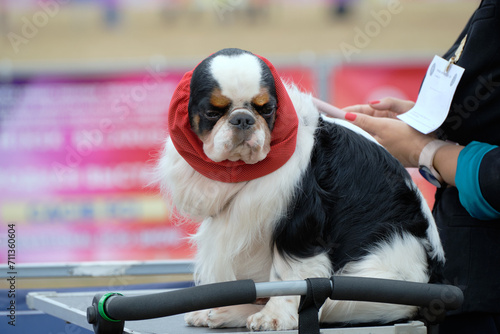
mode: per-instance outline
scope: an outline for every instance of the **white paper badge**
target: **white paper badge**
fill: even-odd
[[[425,135],[437,129],[445,120],[448,114],[452,99],[461,78],[464,72],[464,69],[438,56],[435,56],[428,69],[415,105],[406,113],[397,116],[397,117]]]

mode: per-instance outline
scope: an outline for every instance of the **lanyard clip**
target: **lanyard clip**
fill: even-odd
[[[446,73],[448,72],[450,68],[452,63],[455,64],[459,59],[462,53],[466,42],[467,36],[466,34],[465,36],[460,43],[456,51],[455,52],[454,56],[451,57],[449,61],[445,71]]]

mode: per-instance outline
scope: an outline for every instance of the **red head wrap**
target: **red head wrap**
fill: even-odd
[[[188,107],[190,92],[190,83],[193,71],[185,73],[174,93],[170,104],[168,116],[168,129],[173,143],[178,152],[189,164],[193,168],[201,174],[213,180],[232,183],[252,180],[268,174],[278,169],[286,163],[295,151],[298,123],[296,112],[284,85],[273,65],[265,58],[257,56],[267,64],[271,71],[274,79],[278,102],[274,127],[271,134],[271,149],[266,158],[254,164],[246,164],[242,161],[233,161],[225,160],[217,163],[207,157],[203,150],[203,143],[191,128],[188,112]]]

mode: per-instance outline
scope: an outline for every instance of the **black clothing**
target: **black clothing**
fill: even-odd
[[[453,141],[465,146],[473,140],[494,145],[500,145],[500,0],[483,0],[478,8],[453,46],[443,57],[450,60],[466,33],[468,35],[464,50],[457,64],[466,69],[455,94],[447,119],[437,132],[440,139]],[[478,312],[492,314],[498,323],[500,312],[500,219],[486,221],[473,218],[460,204],[457,187],[441,188],[436,194],[436,202],[433,211],[443,244],[447,261],[444,274],[447,283],[456,285],[463,289],[465,298],[463,307],[451,314],[463,314],[463,319],[476,319],[469,314]],[[500,148],[496,148],[485,155],[482,161],[479,173],[480,186],[483,196],[492,207],[500,212]],[[452,333],[477,333],[469,331],[463,326],[457,326]],[[481,331],[482,334],[499,332],[496,326],[490,331]],[[453,323],[461,316],[448,319]],[[449,324],[442,326],[445,334],[444,328],[450,328]]]
[[[500,316],[493,314],[479,314],[474,313],[470,314],[464,315],[449,316],[445,324],[440,325],[440,334],[456,334],[460,333],[475,334],[496,333],[500,332]]]
[[[465,145],[474,140],[500,146],[500,13],[500,5],[498,0],[483,0],[480,6],[473,15],[451,49],[442,57],[448,60],[453,56],[463,38],[467,33],[467,40],[461,56],[456,64],[466,69],[455,93],[447,119],[437,132],[442,139],[450,140]]]

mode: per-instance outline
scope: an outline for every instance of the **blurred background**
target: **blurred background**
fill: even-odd
[[[224,47],[239,47],[264,56],[274,63],[281,75],[312,94],[341,107],[370,101],[386,96],[415,99],[426,69],[434,54],[442,54],[451,46],[479,2],[475,0],[419,1],[399,0],[290,0],[0,0],[0,225],[16,224],[17,263],[92,261],[190,259],[193,252],[185,238],[196,230],[195,224],[179,224],[168,220],[168,213],[156,189],[147,186],[151,170],[166,134],[166,114],[171,96],[182,74],[210,54]],[[0,263],[7,263],[7,231],[0,234]],[[411,171],[432,206],[434,190]]]

